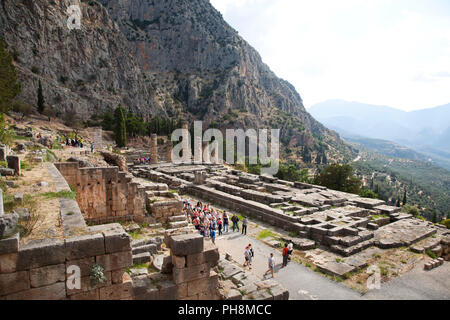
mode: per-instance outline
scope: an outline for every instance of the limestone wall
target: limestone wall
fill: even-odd
[[[0,300],[28,300],[37,299],[41,300],[82,299],[100,299],[105,300],[130,299],[132,295],[132,282],[125,270],[132,265],[131,239],[120,224],[112,224],[87,227],[77,203],[71,199],[60,198],[60,217],[64,231],[64,239],[46,239],[34,240],[23,246],[19,245],[19,234],[0,240]],[[48,169],[58,191],[70,191],[68,184],[53,164],[49,164]],[[104,270],[105,281],[96,285],[90,281],[90,274],[92,267],[96,264],[100,265]],[[72,268],[79,270],[79,274],[74,274]],[[79,281],[79,287],[76,282],[77,277]]]
[[[129,174],[119,171],[119,167],[79,168],[78,163],[57,163],[55,165],[71,186],[75,187],[77,195],[76,199],[86,221],[98,223],[113,222],[123,220],[132,220],[139,221],[144,218],[146,211],[145,207],[146,203],[146,199],[145,188],[138,183],[132,182],[133,177]]]

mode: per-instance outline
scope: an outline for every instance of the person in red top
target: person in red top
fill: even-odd
[[[280,268],[285,268],[283,267],[287,266],[288,262],[289,252],[288,244],[286,242],[285,245],[283,249],[283,254],[282,252],[283,260],[282,267]]]

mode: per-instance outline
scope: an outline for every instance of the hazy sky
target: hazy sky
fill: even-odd
[[[450,0],[211,0],[212,4],[222,13],[226,21],[261,54],[263,60],[278,76],[291,82],[301,95],[307,108],[316,103],[331,99],[338,99],[390,106],[409,111],[450,103]]]

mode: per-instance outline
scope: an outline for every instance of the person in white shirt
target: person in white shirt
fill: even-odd
[[[290,261],[290,257],[293,251],[293,243],[291,239],[288,245],[289,252],[288,254],[288,258]]]
[[[274,277],[274,260],[273,253],[270,253],[268,260],[268,270],[265,272],[264,277],[265,278],[268,273],[271,273],[273,279]]]

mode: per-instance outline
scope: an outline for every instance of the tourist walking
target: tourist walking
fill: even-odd
[[[291,260],[291,256],[293,251],[293,243],[291,239],[288,244],[288,249],[289,249],[288,254],[288,258],[289,262]]]
[[[273,253],[270,253],[268,260],[268,270],[265,272],[264,277],[265,278],[268,273],[271,273],[273,279],[274,277],[274,260]]]
[[[222,235],[222,227],[223,223],[220,217],[219,217],[217,222],[219,234],[219,236]]]
[[[210,233],[210,237],[213,244],[215,244],[215,230],[213,229],[211,229]]]
[[[239,224],[238,226],[239,219],[236,214],[233,214],[232,218],[231,219],[231,220],[233,224],[232,228],[233,230],[234,233],[236,228],[239,233]]]
[[[283,261],[281,269],[282,268],[283,268],[287,266],[288,262],[289,250],[288,245],[286,242],[283,249],[282,257],[283,255]]]
[[[252,261],[254,256],[254,252],[252,248],[252,245],[250,244],[248,245],[249,251],[249,263],[250,267],[252,265]]]
[[[229,232],[228,226],[229,228],[229,220],[226,212],[224,212],[223,215],[223,220],[224,232],[228,232],[227,233]]]
[[[244,253],[245,261],[243,266],[246,267],[246,265],[249,269],[249,270],[251,269],[251,265],[250,261],[251,257],[250,247],[248,245],[245,249]]]
[[[94,153],[95,146],[93,142],[91,145],[91,153]]]
[[[243,218],[242,227],[242,234],[245,234],[246,236],[247,228],[248,221],[246,217]]]

